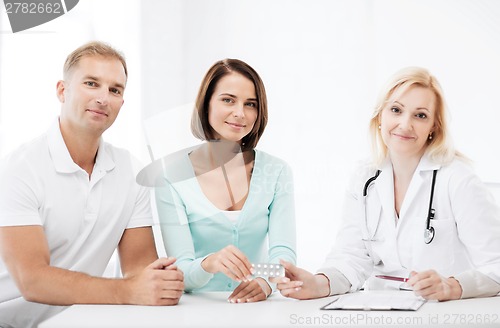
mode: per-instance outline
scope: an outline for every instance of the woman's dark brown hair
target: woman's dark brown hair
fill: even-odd
[[[257,116],[256,121],[251,132],[242,139],[241,147],[242,151],[254,149],[263,133],[268,119],[267,99],[264,85],[261,79],[255,70],[243,61],[236,59],[225,59],[217,62],[208,70],[200,86],[197,97],[191,121],[191,130],[193,135],[200,140],[214,140],[214,132],[208,121],[208,113],[210,100],[219,80],[226,75],[233,73],[238,73],[249,79],[254,84],[257,101]]]

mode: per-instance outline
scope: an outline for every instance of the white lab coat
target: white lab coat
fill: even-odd
[[[351,292],[361,288],[366,281],[365,289],[399,288],[401,283],[374,278],[375,274],[406,276],[413,270],[418,271],[433,269],[445,277],[454,276],[462,286],[464,298],[483,295],[500,290],[500,209],[488,189],[463,161],[456,159],[449,165],[443,166],[433,163],[424,155],[415,171],[401,207],[399,219],[396,219],[394,200],[394,189],[392,165],[388,159],[380,168],[381,172],[377,179],[370,184],[366,198],[366,222],[365,218],[362,192],[367,180],[375,174],[376,170],[365,165],[360,168],[353,178],[348,189],[343,214],[343,222],[334,247],[320,272],[328,272],[328,268],[334,268],[341,272],[351,283]],[[429,205],[432,180],[432,174],[434,169],[438,169],[435,186],[433,205],[435,216],[431,223],[435,230],[435,237],[429,245],[424,243],[424,233]]]

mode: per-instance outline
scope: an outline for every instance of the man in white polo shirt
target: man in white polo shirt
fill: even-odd
[[[99,42],[92,42],[82,46],[69,55],[64,66],[64,80],[57,82],[57,96],[61,103],[60,115],[48,132],[9,155],[2,163],[0,173],[0,327],[36,327],[38,323],[60,311],[67,305],[81,303],[104,304],[176,305],[184,289],[182,272],[176,267],[172,258],[158,258],[151,227],[153,223],[150,206],[149,191],[135,182],[135,162],[127,151],[113,147],[102,140],[101,134],[112,125],[122,105],[127,76],[126,62],[121,54],[109,46]],[[107,279],[101,277],[111,256],[117,247],[124,279]]]

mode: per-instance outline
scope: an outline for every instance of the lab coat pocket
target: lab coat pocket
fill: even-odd
[[[434,238],[428,245],[424,241],[425,223],[418,228],[416,230],[413,243],[413,270],[419,271],[432,269],[442,274],[446,275],[451,269],[455,260],[454,256],[457,245],[457,229],[455,219],[435,219],[431,221],[431,225],[434,229]]]
[[[379,254],[379,252],[383,242],[377,239],[373,239],[371,240],[367,239],[363,239],[365,246],[370,257],[373,263],[373,265],[378,265],[382,264],[382,260]]]

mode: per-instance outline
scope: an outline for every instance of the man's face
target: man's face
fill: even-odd
[[[123,65],[118,59],[99,56],[88,56],[81,59],[68,73],[65,81],[59,81],[57,87],[57,95],[62,104],[60,119],[61,126],[76,133],[89,133],[93,136],[99,137],[108,128],[113,124],[124,102],[123,95],[127,79]]]

